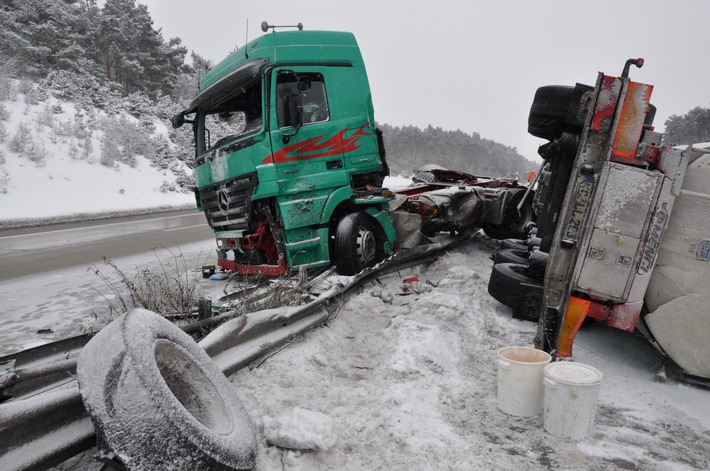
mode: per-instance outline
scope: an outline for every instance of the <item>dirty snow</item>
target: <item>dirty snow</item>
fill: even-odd
[[[507,416],[498,410],[496,397],[497,379],[496,351],[503,346],[532,345],[536,327],[533,323],[512,319],[509,311],[486,293],[490,249],[471,241],[429,266],[384,276],[351,297],[332,322],[298,340],[256,368],[239,371],[233,379],[242,400],[260,429],[260,447],[256,470],[288,469],[293,470],[376,469],[396,470],[587,469],[689,470],[710,468],[710,432],[709,391],[673,382],[655,384],[653,377],[662,359],[644,339],[595,324],[582,330],[575,345],[575,360],[599,368],[604,374],[594,433],[580,442],[556,439],[542,429],[542,417],[522,418]],[[278,446],[274,437],[288,436],[290,443],[318,441],[313,435],[319,427],[293,423],[290,411],[301,409],[326,416],[333,422],[334,445],[316,451],[292,450],[293,446]],[[415,275],[431,284],[432,291],[400,297],[403,279]],[[291,417],[276,427],[272,417],[284,415]],[[328,440],[332,433],[323,426],[319,440]]]

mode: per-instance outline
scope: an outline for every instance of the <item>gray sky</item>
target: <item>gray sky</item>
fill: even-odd
[[[178,36],[188,48],[216,63],[245,41],[249,19],[249,40],[262,36],[260,25],[264,20],[277,25],[303,24],[305,29],[351,31],[357,37],[368,71],[377,121],[394,125],[436,126],[478,133],[483,137],[516,147],[523,156],[533,159],[542,140],[527,134],[527,116],[536,88],[545,85],[573,85],[577,82],[593,85],[599,71],[619,76],[627,58],[642,57],[647,61],[642,69],[631,68],[632,80],[655,85],[651,102],[657,106],[656,129],[660,131],[669,115],[682,114],[697,106],[710,107],[710,29],[706,26],[710,15],[710,0],[598,0],[593,2],[572,0],[547,0],[429,1],[359,0],[350,2],[319,0],[136,0],[147,6],[157,28],[162,28],[165,39]]]

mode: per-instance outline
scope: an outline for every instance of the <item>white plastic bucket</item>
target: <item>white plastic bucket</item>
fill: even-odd
[[[551,360],[551,356],[543,351],[528,347],[506,347],[498,350],[498,408],[503,412],[510,415],[524,417],[534,416],[541,413],[544,393],[543,380],[543,369]]]
[[[560,438],[576,440],[585,438],[591,431],[594,425],[599,393],[603,375],[598,369],[584,364],[569,362],[558,362],[547,365],[544,369],[544,397],[543,420],[544,429],[549,433]]]

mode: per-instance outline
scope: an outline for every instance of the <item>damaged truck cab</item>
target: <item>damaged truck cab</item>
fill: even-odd
[[[446,170],[436,165],[420,173],[420,185],[397,192],[382,189],[383,178],[389,174],[381,132],[376,128],[370,89],[361,52],[352,33],[302,30],[270,33],[246,44],[212,69],[202,80],[201,89],[187,109],[172,118],[174,128],[189,122],[193,125],[196,153],[196,200],[216,234],[219,266],[247,274],[278,276],[293,271],[335,265],[340,274],[351,275],[372,266],[400,248],[409,249],[439,232],[455,233],[470,228],[481,228],[494,237],[517,236],[532,216],[531,193],[511,179],[479,178],[466,173]]]
[[[188,121],[194,128],[196,156],[195,190],[198,207],[204,211],[217,239],[219,266],[249,274],[280,275],[290,269],[330,266],[333,252],[338,250],[347,271],[353,272],[392,251],[395,235],[387,210],[388,199],[372,197],[367,190],[381,186],[383,178],[388,174],[381,137],[376,129],[369,85],[362,57],[352,33],[307,31],[286,31],[264,35],[234,52],[216,66],[202,79],[200,91],[186,110],[172,119],[175,128]]]

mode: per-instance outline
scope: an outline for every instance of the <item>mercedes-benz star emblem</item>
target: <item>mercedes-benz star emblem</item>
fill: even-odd
[[[218,206],[220,210],[224,213],[228,212],[229,207],[230,199],[226,189],[221,189],[218,193],[217,197],[218,201]]]

